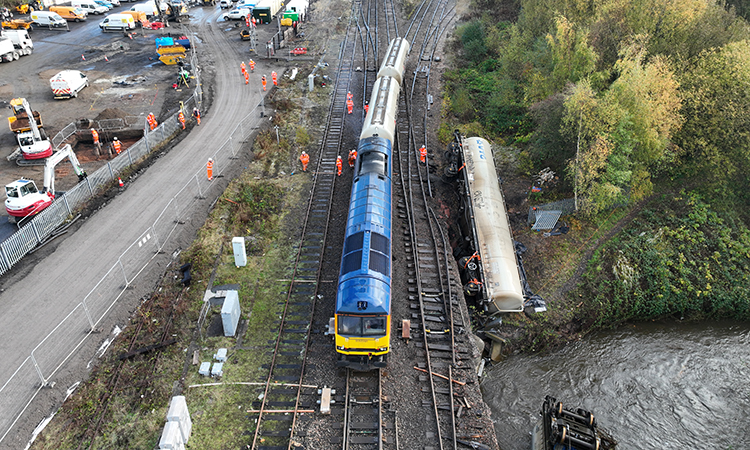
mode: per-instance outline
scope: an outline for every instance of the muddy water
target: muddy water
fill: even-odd
[[[717,322],[697,325],[631,325],[621,330],[599,333],[556,352],[540,356],[514,356],[489,369],[481,382],[485,398],[492,410],[496,433],[502,450],[530,449],[529,433],[537,419],[544,396],[549,393],[568,406],[579,406],[594,412],[599,424],[610,430],[620,443],[617,449],[750,449],[750,324]]]

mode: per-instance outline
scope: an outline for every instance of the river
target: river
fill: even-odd
[[[647,324],[629,325],[615,331],[599,332],[557,351],[542,355],[514,355],[487,370],[481,382],[485,400],[491,407],[497,436],[502,450],[530,449],[530,431],[537,420],[545,394],[553,395],[567,407],[582,407],[593,412],[600,426],[604,426],[619,442],[618,449],[688,449],[735,450],[750,449],[750,324],[733,322],[713,322],[700,324]]]

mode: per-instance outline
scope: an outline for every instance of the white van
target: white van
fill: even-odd
[[[30,16],[32,21],[37,25],[53,27],[63,27],[67,26],[67,21],[58,14],[54,12],[46,11],[33,11]]]
[[[89,85],[88,79],[85,74],[77,70],[63,70],[50,79],[50,85],[55,99],[59,99],[76,97],[81,90]]]
[[[110,10],[105,6],[100,5],[96,4],[93,0],[72,0],[72,6],[81,9],[89,14],[95,14],[100,15],[105,13]]]
[[[135,28],[135,23],[134,19],[132,15],[124,14],[112,14],[105,17],[104,21],[99,23],[99,27],[104,31],[123,31],[130,30]]]

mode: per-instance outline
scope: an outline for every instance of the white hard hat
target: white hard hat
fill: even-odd
[[[118,140],[118,138],[116,137],[114,137],[114,140]]]

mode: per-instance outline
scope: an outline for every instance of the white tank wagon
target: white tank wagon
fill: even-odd
[[[478,137],[462,138],[461,148],[464,164],[462,172],[467,190],[465,197],[466,216],[474,238],[474,257],[462,258],[462,265],[472,264],[479,267],[480,280],[473,279],[468,283],[476,283],[473,287],[486,311],[491,314],[499,312],[522,312],[524,307],[524,293],[512,235],[504,200],[495,169],[491,145],[487,140]]]
[[[376,78],[387,76],[395,78],[400,85],[403,80],[403,76],[406,62],[410,49],[409,43],[403,38],[397,38],[392,40],[388,48]]]
[[[370,137],[377,136],[387,139],[391,142],[394,143],[395,126],[398,110],[398,102],[400,90],[400,85],[396,79],[389,76],[379,78],[374,82],[369,105],[369,110],[365,118],[362,132],[360,136],[360,140]]]

